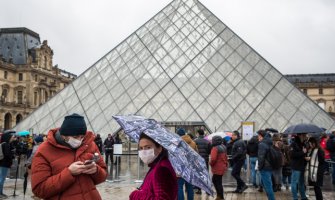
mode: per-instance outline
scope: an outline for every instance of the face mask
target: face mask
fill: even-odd
[[[65,141],[73,148],[78,148],[81,144],[83,139],[76,139],[72,137],[69,137],[68,141]]]
[[[146,164],[150,164],[156,157],[154,153],[154,149],[152,148],[150,149],[144,150],[140,150],[139,152],[139,156],[142,161]]]

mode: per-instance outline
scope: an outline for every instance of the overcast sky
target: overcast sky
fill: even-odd
[[[57,64],[61,68],[78,75],[87,69],[172,1],[169,0],[43,0],[0,0],[0,27],[26,27],[40,34],[41,42],[45,39],[54,51],[54,65]],[[202,0],[201,2],[237,34],[283,74],[318,73],[335,73],[335,0]]]

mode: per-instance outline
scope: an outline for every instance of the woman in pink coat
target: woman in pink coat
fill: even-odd
[[[143,162],[149,166],[150,168],[146,175],[143,183],[137,190],[133,191],[130,195],[130,200],[176,200],[177,196],[177,190],[178,190],[176,174],[175,173],[168,158],[167,151],[160,145],[155,141],[143,133],[142,133],[139,140],[139,156]]]

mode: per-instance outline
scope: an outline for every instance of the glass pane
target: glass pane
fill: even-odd
[[[266,98],[272,105],[276,108],[281,104],[284,98],[278,91],[279,90],[273,89],[270,93]]]
[[[227,58],[229,59],[227,59],[230,64],[234,67],[236,67],[242,60],[242,58],[238,53],[234,52]]]
[[[204,101],[197,109],[197,111],[202,118],[205,119],[209,116],[209,114],[213,112],[213,108],[207,103],[209,102]]]
[[[243,58],[247,56],[251,50],[251,49],[247,44],[243,43],[235,50],[243,57]]]
[[[243,60],[236,68],[236,69],[242,76],[246,76],[246,74],[248,74],[251,69],[251,67],[247,62]]]
[[[254,108],[256,108],[261,101],[263,100],[263,96],[255,90],[252,90],[248,95],[246,98],[246,99],[250,105]]]
[[[243,77],[236,71],[232,71],[227,78],[228,81],[234,86],[235,86],[241,81]]]
[[[242,101],[243,97],[235,90],[233,90],[228,96],[226,99],[233,108],[236,108],[241,101]]]
[[[306,99],[299,109],[308,119],[312,120],[319,110],[320,109],[315,103],[308,99]]]
[[[265,77],[268,81],[274,85],[279,81],[282,76],[282,75],[277,72],[277,70],[273,69],[271,70],[267,73]]]
[[[236,112],[241,116],[245,118],[251,114],[253,110],[253,108],[249,105],[247,101],[243,100],[245,101],[242,101],[236,109]]]
[[[270,70],[271,66],[264,60],[260,60],[255,67],[256,70],[262,75],[264,75]]]
[[[273,87],[269,82],[264,79],[262,79],[257,85],[255,88],[258,90],[256,91],[259,91],[262,96],[266,96],[270,91]]]
[[[220,95],[222,94],[218,93],[215,89],[208,97],[209,98],[206,98],[209,104],[214,108],[215,108],[225,99]]]
[[[204,101],[204,98],[199,91],[195,91],[188,99],[188,100],[193,107],[196,108]]]
[[[247,81],[253,85],[251,86],[255,86],[262,78],[259,73],[254,70],[251,71],[247,74],[246,79],[249,80]]]
[[[258,113],[262,116],[263,119],[268,119],[273,112],[274,112],[274,108],[273,107],[267,100],[263,100],[262,102],[257,108]]]
[[[290,120],[292,116],[293,116],[297,109],[297,108],[288,101],[286,100],[285,99],[279,107],[278,110],[287,120]]]
[[[258,62],[260,59],[259,55],[255,52],[253,50],[246,58],[245,60],[252,66],[255,66]]]
[[[243,79],[238,85],[236,88],[242,96],[246,96],[250,91],[252,88],[252,87],[249,82]]]
[[[81,104],[82,104],[85,110],[89,109],[92,105],[97,103],[97,102],[93,94],[92,93],[86,97],[85,98],[81,100]]]
[[[306,97],[307,96],[303,96],[305,95],[301,93],[297,88],[293,88],[293,90],[291,91],[287,97],[287,99],[289,99],[293,105],[296,105],[294,106],[299,107],[302,103]]]
[[[276,87],[280,93],[284,96],[287,96],[289,93],[293,88],[294,87],[287,79],[283,78],[279,81],[279,82]]]

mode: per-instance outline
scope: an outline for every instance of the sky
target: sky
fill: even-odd
[[[0,0],[0,28],[19,27],[25,27],[39,34],[41,41],[48,40],[48,44],[54,51],[53,64],[74,74],[79,75],[91,66],[166,6],[171,0],[69,0]],[[206,7],[263,57],[283,74],[300,74],[335,73],[335,0],[200,0]]]

